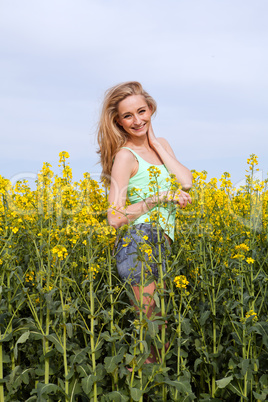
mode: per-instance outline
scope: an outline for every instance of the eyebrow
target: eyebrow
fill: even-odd
[[[136,110],[139,111],[141,109],[143,109],[147,107],[149,105],[145,105],[140,107]],[[131,112],[123,112],[125,113],[121,114],[121,116],[128,115],[126,114],[131,114]]]

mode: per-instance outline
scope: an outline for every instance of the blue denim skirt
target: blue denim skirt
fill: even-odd
[[[156,280],[158,279],[160,270],[162,265],[162,272],[166,272],[166,257],[170,247],[167,239],[161,227],[155,227],[148,223],[143,223],[131,226],[130,226],[118,236],[114,250],[118,273],[122,280],[126,281],[132,285],[140,284],[143,272],[144,281],[150,276],[154,276]],[[161,248],[161,256],[159,256]]]

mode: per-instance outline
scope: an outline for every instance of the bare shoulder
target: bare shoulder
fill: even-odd
[[[122,148],[116,153],[115,157],[114,162],[121,163],[130,163],[135,162],[135,158],[132,152],[127,149],[123,148]]]
[[[112,173],[111,171],[112,176],[120,177],[129,179],[131,177],[133,170],[134,172],[136,160],[133,154],[127,149],[120,149],[116,154],[114,158],[114,162],[112,168]]]

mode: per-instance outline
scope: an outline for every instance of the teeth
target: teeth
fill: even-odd
[[[142,126],[143,128],[145,124],[144,124],[139,127],[133,128],[136,130],[138,130],[142,128]]]

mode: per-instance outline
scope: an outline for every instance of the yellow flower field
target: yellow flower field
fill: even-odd
[[[68,152],[60,152],[61,176],[54,175],[50,164],[44,163],[33,191],[24,180],[12,186],[8,179],[0,177],[0,402],[17,401],[199,401],[266,401],[268,397],[267,361],[268,357],[268,299],[267,295],[268,277],[268,201],[267,180],[261,181],[255,179],[258,162],[257,155],[251,155],[247,162],[246,183],[243,187],[233,188],[230,175],[226,171],[220,178],[207,181],[206,172],[194,172],[194,185],[190,192],[193,202],[185,209],[177,209],[176,236],[168,257],[167,271],[161,273],[154,300],[156,304],[155,316],[148,320],[140,304],[138,316],[128,298],[133,298],[130,286],[122,283],[117,274],[113,249],[117,231],[108,225],[106,213],[108,206],[106,192],[87,172],[79,182],[73,182]],[[152,344],[158,354],[158,364],[143,364],[150,354]],[[151,191],[158,192],[157,171],[151,171]],[[152,259],[152,249],[145,239],[140,248],[148,258]],[[180,191],[171,176],[170,191]]]

